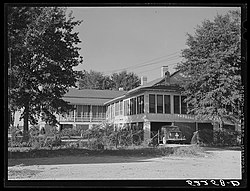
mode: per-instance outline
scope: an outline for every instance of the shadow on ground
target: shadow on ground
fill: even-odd
[[[23,166],[40,165],[56,165],[79,164],[92,164],[115,163],[124,163],[143,162],[147,162],[154,158],[158,157],[167,156],[186,156],[188,157],[193,155],[194,157],[197,153],[204,155],[204,153],[208,156],[212,154],[208,151],[219,151],[238,150],[241,148],[227,148],[203,147],[204,152],[199,151],[195,152],[197,148],[192,150],[192,147],[183,147],[179,150],[175,150],[178,149],[173,147],[171,148],[166,147],[164,148],[152,148],[129,150],[112,150],[96,151],[84,149],[45,150],[37,150],[25,152],[8,152],[8,167],[19,165]]]
[[[163,148],[159,149],[153,148],[144,148],[140,149],[136,149],[126,150],[127,149],[119,150],[99,150],[77,149],[69,149],[47,150],[31,150],[24,152],[14,151],[16,152],[10,151],[8,153],[8,166],[21,165],[46,165],[75,164],[110,163],[117,163],[140,162],[145,162],[145,159],[148,159],[156,157],[169,155],[174,152],[174,148]]]
[[[235,146],[233,147],[203,147],[205,151],[226,151],[231,150],[236,151],[240,151],[243,149],[239,146]]]
[[[104,156],[70,156],[54,157],[30,158],[10,159],[8,161],[8,167],[15,166],[22,166],[43,165],[60,165],[81,164],[93,164],[114,163],[124,163],[143,162],[150,162],[146,160],[148,159],[155,158],[152,156],[153,157],[148,157],[143,156],[139,157],[132,156],[134,157],[122,156],[108,156],[102,155]]]

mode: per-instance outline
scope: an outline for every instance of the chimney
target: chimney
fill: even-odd
[[[142,76],[141,79],[141,85],[145,85],[147,82],[147,77],[146,76]]]
[[[162,66],[161,69],[161,77],[164,77],[166,73],[168,70],[168,66]]]
[[[168,85],[170,84],[170,72],[168,70],[168,66],[162,66],[161,69],[161,77],[164,77],[165,79],[165,84]]]

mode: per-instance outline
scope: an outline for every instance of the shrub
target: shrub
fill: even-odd
[[[174,151],[173,155],[178,156],[197,156],[202,154],[203,152],[204,154],[204,150],[203,148],[198,146],[199,145],[193,145],[191,146],[186,146],[176,147],[174,150]]]
[[[89,141],[87,147],[91,149],[99,149],[117,147],[127,147],[134,144],[139,146],[142,142],[143,132],[142,130],[129,130],[125,128],[117,129],[114,130],[114,126],[112,125],[106,124],[102,124],[98,126],[94,126],[93,128],[89,129],[84,133],[84,137],[87,137]]]
[[[66,129],[62,129],[62,131],[60,133],[61,136],[69,136],[67,137],[75,136],[79,136],[80,135],[80,131],[72,128],[64,128]]]
[[[240,132],[235,131],[226,129],[222,129],[222,130],[215,131],[214,134],[214,138],[213,145],[218,146],[235,146],[240,145],[240,140],[239,138],[241,134],[240,133]]]

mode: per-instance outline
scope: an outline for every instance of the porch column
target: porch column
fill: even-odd
[[[93,113],[92,112],[92,105],[90,105],[90,122],[92,122]]]
[[[150,139],[150,131],[151,125],[150,121],[144,121],[143,125],[144,135],[144,140]]]
[[[149,94],[148,93],[144,93],[144,114],[150,113],[149,112]]]
[[[76,122],[75,124],[76,120],[76,113],[77,105],[74,106],[76,109],[73,110],[73,129],[76,129]]]
[[[196,120],[195,125],[195,130],[198,131],[198,122]]]
[[[75,110],[74,108],[73,113],[73,121],[75,124],[76,118],[76,111],[77,107],[78,106],[74,105]]]
[[[174,100],[173,95],[170,95],[170,113],[173,114],[174,114]]]

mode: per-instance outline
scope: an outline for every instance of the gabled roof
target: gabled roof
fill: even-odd
[[[86,89],[84,89],[80,90],[75,88],[70,88],[69,90],[63,97],[64,100],[70,102],[70,104],[93,105],[104,105],[104,103],[115,98],[125,94],[127,92],[125,91],[107,90]]]
[[[165,81],[165,77],[162,77],[158,78],[145,84],[131,90],[126,93],[127,94],[129,94],[141,89],[146,88],[154,87],[155,86],[164,82]],[[185,79],[187,78],[183,76],[180,71],[178,71],[174,72],[174,73],[170,75],[170,85],[178,85],[182,82],[183,82],[184,78]]]
[[[159,85],[165,81],[165,77],[162,77],[158,78],[145,84],[135,88],[127,92],[123,95],[119,97],[113,99],[106,102],[104,103],[106,104],[117,101],[123,98],[128,96],[133,93],[134,93],[143,89],[151,88],[152,87],[157,87],[155,86]],[[177,71],[170,75],[170,86],[180,85],[186,77],[182,75],[180,71]]]

